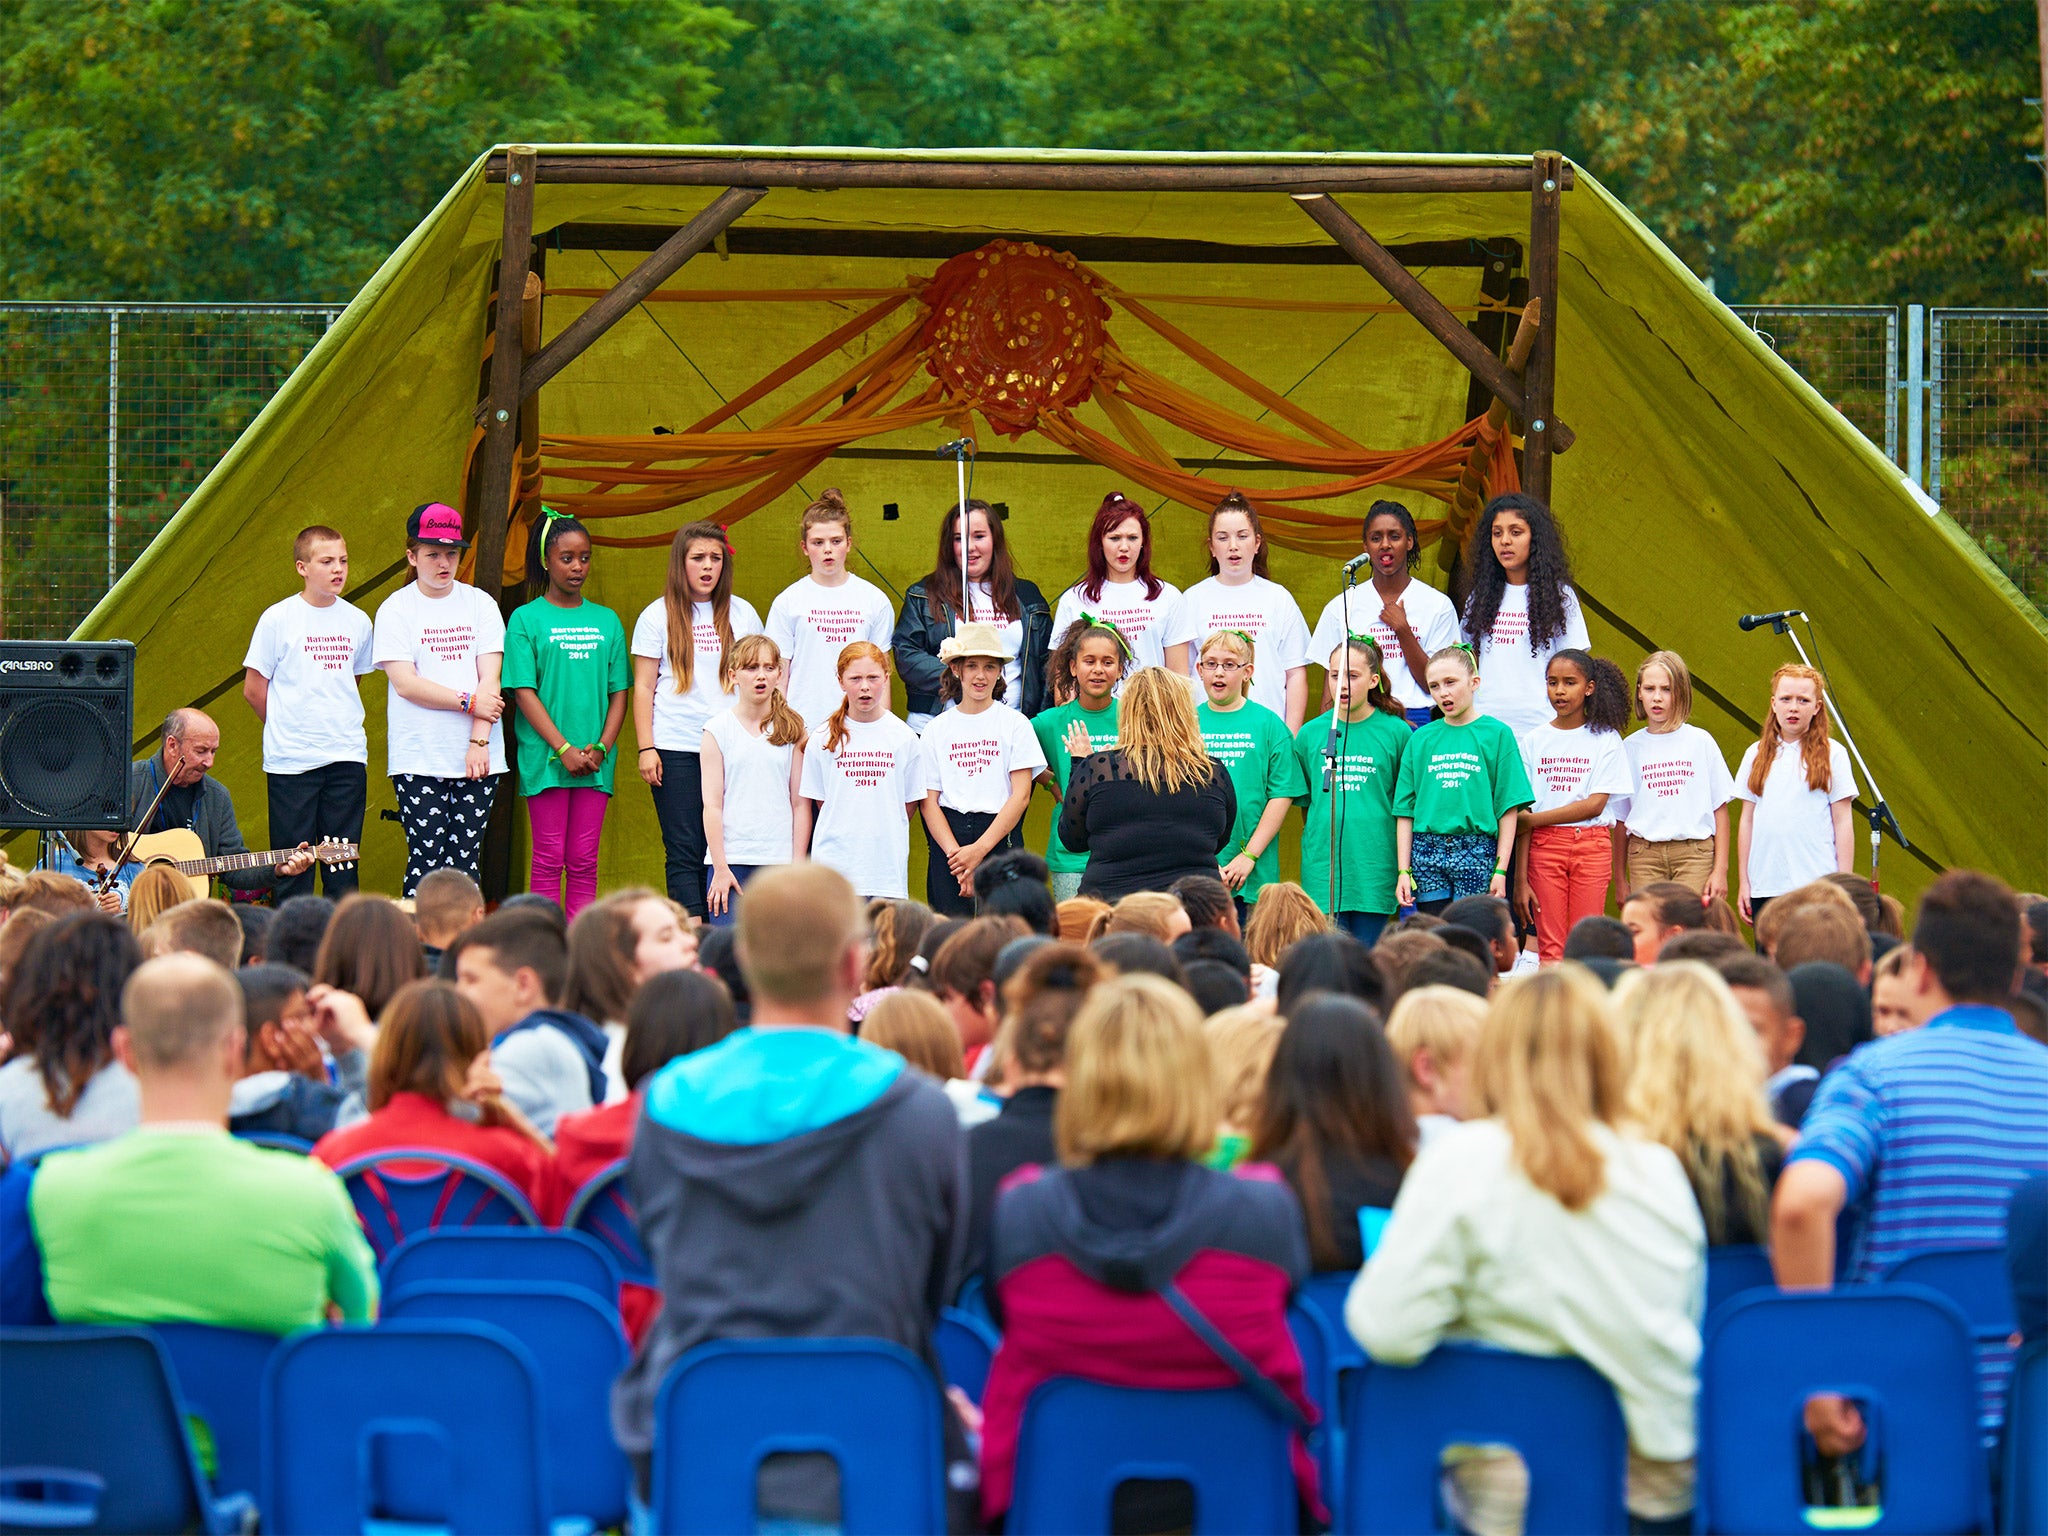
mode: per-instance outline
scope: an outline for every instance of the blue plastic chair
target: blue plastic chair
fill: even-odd
[[[948,1385],[958,1387],[977,1405],[981,1402],[993,1357],[1001,1342],[999,1334],[985,1321],[956,1307],[942,1309],[933,1336],[933,1344]]]
[[[1318,1411],[1319,1421],[1306,1440],[1320,1467],[1325,1501],[1332,1512],[1341,1508],[1344,1428],[1342,1421],[1340,1374],[1335,1364],[1340,1348],[1323,1313],[1298,1299],[1289,1309],[1288,1320],[1303,1366],[1306,1389]]]
[[[1116,1487],[1131,1479],[1183,1480],[1193,1489],[1195,1533],[1283,1532],[1298,1529],[1298,1500],[1291,1462],[1291,1428],[1240,1387],[1167,1391],[1113,1386],[1061,1376],[1039,1385],[1026,1404],[1019,1432],[1012,1497],[1004,1529],[1016,1536],[1107,1536]]]
[[[234,1133],[237,1138],[265,1148],[293,1152],[303,1155],[310,1154],[313,1143],[303,1138],[281,1132],[267,1131],[240,1131]]]
[[[455,1536],[546,1532],[549,1449],[543,1437],[538,1367],[529,1351],[504,1330],[473,1322],[396,1322],[302,1333],[286,1340],[273,1357],[263,1388],[264,1471],[262,1505],[265,1536],[329,1536],[422,1527]]]
[[[143,1329],[54,1327],[0,1329],[0,1529],[151,1533],[192,1530],[223,1533],[253,1529],[255,1507],[246,1491],[215,1498],[207,1486],[186,1427],[160,1342]]]
[[[253,1494],[261,1484],[261,1386],[268,1363],[281,1341],[273,1334],[187,1323],[159,1324],[150,1327],[171,1363],[174,1386],[186,1413],[202,1420],[213,1443],[215,1470],[211,1485],[217,1490],[246,1490]]]
[[[1363,1349],[1350,1335],[1344,1317],[1345,1302],[1357,1277],[1354,1271],[1313,1274],[1300,1287],[1296,1297],[1299,1302],[1315,1309],[1325,1322],[1335,1347],[1332,1362],[1333,1369],[1341,1374],[1364,1367],[1368,1361]]]
[[[659,1283],[639,1235],[635,1213],[627,1194],[624,1180],[625,1160],[620,1158],[592,1177],[574,1194],[561,1225],[590,1237],[607,1253],[622,1280],[658,1289]]]
[[[381,1284],[387,1296],[416,1283],[490,1281],[566,1284],[584,1289],[615,1316],[620,1275],[604,1249],[582,1233],[542,1228],[504,1227],[462,1230],[433,1230],[409,1236],[379,1263]]]
[[[538,1367],[544,1430],[550,1453],[549,1505],[553,1517],[586,1517],[599,1529],[623,1522],[628,1514],[629,1468],[612,1435],[609,1416],[610,1388],[627,1363],[629,1350],[611,1297],[600,1301],[579,1285],[520,1280],[506,1282],[425,1280],[392,1289],[384,1316],[391,1321],[469,1320],[501,1328],[529,1349]]]
[[[2003,1536],[2048,1536],[2048,1339],[2038,1338],[2022,1347],[2015,1362],[2006,1411],[2000,1485],[2000,1531]]]
[[[1723,1304],[1738,1295],[1757,1290],[1776,1291],[1776,1281],[1766,1248],[1752,1245],[1726,1245],[1707,1248],[1706,1257],[1705,1318],[1711,1318]]]
[[[696,1347],[676,1362],[661,1386],[655,1409],[652,1516],[660,1536],[722,1536],[756,1529],[756,1472],[764,1457],[776,1452],[823,1452],[836,1459],[840,1473],[843,1536],[937,1536],[946,1529],[940,1387],[927,1365],[898,1345],[875,1339],[726,1340]]]
[[[1000,1337],[1001,1329],[997,1325],[988,1297],[985,1276],[978,1272],[969,1275],[962,1283],[953,1304],[956,1309],[983,1322]]]
[[[1826,1293],[1754,1294],[1737,1298],[1709,1322],[1701,1373],[1697,1530],[1724,1533],[1779,1533],[1811,1527],[1801,1488],[1804,1405],[1816,1393],[1838,1393],[1861,1403],[1872,1436],[1866,1460],[1882,1469],[1882,1508],[1864,1529],[1924,1534],[1989,1530],[1987,1465],[1978,1432],[1974,1355],[1964,1315],[1946,1298],[1920,1287],[1866,1286]]]
[[[1952,1299],[1964,1315],[1974,1339],[1981,1344],[2003,1344],[2017,1329],[2004,1247],[1985,1246],[1920,1252],[1894,1263],[1884,1272],[1884,1283],[1924,1286]]]
[[[1371,1364],[1350,1380],[1345,1400],[1346,1508],[1339,1526],[1357,1536],[1404,1536],[1450,1528],[1439,1512],[1442,1453],[1453,1444],[1506,1444],[1519,1453],[1529,1472],[1526,1536],[1587,1536],[1628,1531],[1625,1497],[1627,1433],[1612,1386],[1579,1358],[1530,1356],[1470,1343],[1443,1342],[1413,1368]]]
[[[433,1149],[388,1149],[347,1162],[334,1171],[343,1179],[372,1249],[380,1261],[410,1235],[433,1229],[540,1225],[524,1195],[494,1170],[456,1154]]]

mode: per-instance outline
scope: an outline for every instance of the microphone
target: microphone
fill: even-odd
[[[1787,609],[1768,613],[1742,615],[1738,620],[1738,627],[1745,632],[1770,624],[1776,624],[1788,619],[1806,617],[1801,609]]]
[[[970,437],[961,437],[938,447],[935,451],[935,456],[942,457],[972,451],[974,447],[974,439]]]
[[[1362,552],[1345,563],[1342,569],[1343,576],[1348,577],[1370,562],[1371,557],[1368,553]]]

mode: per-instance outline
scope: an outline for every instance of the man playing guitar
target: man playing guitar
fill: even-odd
[[[219,727],[205,713],[192,707],[173,710],[164,723],[161,750],[130,766],[131,816],[140,818],[155,800],[156,810],[139,830],[146,834],[188,827],[198,838],[207,859],[248,853],[239,828],[230,792],[209,774],[220,743]],[[223,882],[235,888],[256,890],[270,887],[277,878],[299,874],[312,866],[315,854],[303,842],[292,856],[270,868],[261,866],[220,872]]]

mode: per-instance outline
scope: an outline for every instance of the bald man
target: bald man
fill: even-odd
[[[206,858],[217,858],[247,852],[229,791],[209,774],[220,744],[220,729],[210,717],[194,707],[173,710],[164,723],[162,745],[156,753],[130,766],[131,816],[140,817],[168,780],[169,786],[144,832],[151,833],[187,827],[198,836]],[[272,868],[225,871],[220,877],[225,884],[241,889],[266,890],[277,880],[302,873],[313,864],[310,852],[302,852]]]

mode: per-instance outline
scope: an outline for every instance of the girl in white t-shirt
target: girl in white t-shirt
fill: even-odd
[[[925,792],[922,810],[928,844],[927,901],[934,910],[948,916],[972,916],[973,871],[997,849],[1021,847],[1020,824],[1031,797],[1035,774],[1048,764],[1030,721],[1004,703],[1004,644],[992,625],[964,624],[942,643],[938,655],[946,670],[940,686],[943,703],[955,705],[930,719],[921,736]]]
[[[1483,510],[1465,550],[1473,581],[1463,606],[1462,621],[1482,678],[1476,701],[1482,714],[1502,720],[1518,735],[1551,719],[1546,680],[1548,660],[1562,648],[1586,649],[1591,642],[1571,580],[1563,538],[1551,511],[1539,500],[1518,492],[1493,498]]]
[[[729,673],[736,697],[733,705],[707,722],[701,741],[702,811],[710,876],[705,900],[712,926],[730,926],[736,918],[734,897],[757,869],[791,862],[809,842],[811,803],[801,795],[804,723],[781,693],[782,657],[774,642],[762,634],[740,638],[731,648]]]
[[[889,712],[890,676],[887,651],[869,641],[855,641],[842,649],[836,668],[842,699],[820,727],[813,728],[805,748],[800,791],[813,807],[814,825],[808,856],[844,874],[864,899],[907,900],[908,829],[910,813],[920,807],[925,793],[920,741],[908,725]]]
[[[679,530],[673,539],[663,596],[641,611],[632,632],[633,708],[640,776],[650,787],[664,845],[667,894],[697,918],[705,917],[705,858],[700,749],[706,723],[733,703],[729,660],[736,640],[763,632],[757,610],[733,593],[733,560],[723,529],[711,522],[692,522]]]
[[[1182,676],[1191,675],[1191,645],[1201,634],[1186,618],[1182,591],[1152,573],[1152,530],[1143,509],[1120,492],[1111,492],[1098,507],[1088,537],[1086,578],[1063,592],[1055,608],[1051,632],[1057,641],[1085,614],[1114,624],[1130,649],[1133,667],[1163,666]]]
[[[1353,634],[1371,637],[1383,653],[1386,684],[1413,729],[1428,723],[1434,714],[1424,680],[1428,656],[1463,639],[1457,609],[1448,596],[1413,576],[1421,542],[1410,511],[1398,501],[1380,500],[1369,506],[1363,527],[1362,546],[1371,563],[1371,581],[1329,599],[1310,637],[1310,660],[1329,657]],[[1334,707],[1334,685],[1326,691],[1325,706]]]
[[[1212,575],[1186,592],[1183,606],[1193,634],[1205,636],[1218,630],[1239,630],[1251,637],[1260,662],[1248,697],[1283,717],[1290,733],[1300,730],[1306,714],[1309,632],[1300,610],[1289,590],[1267,578],[1268,558],[1259,515],[1249,498],[1234,490],[1211,510],[1208,537]]]
[[[1524,923],[1534,927],[1542,964],[1561,960],[1569,931],[1581,918],[1604,913],[1611,874],[1611,828],[1634,788],[1620,734],[1629,714],[1627,681],[1613,661],[1569,648],[1551,657],[1545,677],[1554,720],[1526,731],[1519,740],[1523,762],[1536,798],[1519,820],[1515,906]]]
[[[764,628],[789,662],[785,691],[790,704],[809,723],[821,720],[842,701],[836,670],[845,646],[860,640],[887,647],[893,633],[895,614],[890,598],[877,587],[847,570],[854,543],[851,515],[838,488],[829,486],[800,514],[800,547],[809,564],[809,574],[786,588],[771,602]]]
[[[1831,742],[1821,674],[1813,667],[1787,663],[1772,675],[1770,709],[1759,741],[1747,750],[1736,773],[1735,797],[1749,808],[1738,812],[1739,907],[1744,918],[1753,923],[1768,900],[1830,873],[1853,871],[1853,802],[1857,790],[1849,757],[1843,745]]]
[[[1726,899],[1730,819],[1727,806],[1735,791],[1719,746],[1711,734],[1688,722],[1694,695],[1689,670],[1682,657],[1669,650],[1649,654],[1636,668],[1635,711],[1648,725],[1624,742],[1635,787],[1624,821],[1614,836],[1614,881],[1618,891],[1640,890],[1656,882],[1671,881],[1691,887],[1708,904]]]

